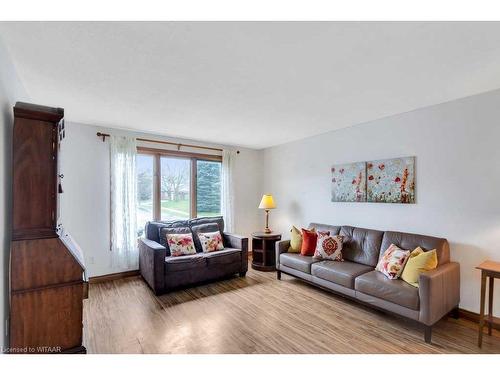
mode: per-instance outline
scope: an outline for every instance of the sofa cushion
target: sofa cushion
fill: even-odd
[[[395,245],[391,244],[388,249],[384,252],[377,265],[375,269],[380,272],[384,274],[387,278],[392,279],[398,279],[401,275],[408,259],[410,254],[410,250],[401,249]]]
[[[241,250],[232,248],[225,248],[225,249],[217,251],[207,253],[203,253],[203,256],[206,260],[208,266],[216,264],[228,264],[237,263],[241,262]]]
[[[219,251],[224,249],[223,243],[223,239],[221,233],[217,230],[213,232],[198,232],[197,235],[200,241],[202,247],[202,251],[206,253],[210,252]]]
[[[405,307],[414,310],[419,310],[419,299],[418,288],[413,287],[401,279],[391,280],[381,273],[377,271],[372,271],[358,276],[355,280],[355,290]]]
[[[176,272],[190,270],[199,270],[206,269],[212,265],[237,264],[239,265],[241,261],[241,249],[227,248],[226,249],[209,253],[198,253],[191,255],[181,256],[175,257],[169,256],[165,258],[165,272]]]
[[[315,229],[307,230],[303,228],[302,228],[301,232],[302,236],[302,242],[300,254],[304,256],[313,256],[316,248],[317,240],[318,235]]]
[[[317,277],[349,288],[354,289],[354,282],[356,277],[365,273],[372,271],[373,267],[347,261],[342,262],[334,261],[322,261],[311,265],[311,274]]]
[[[222,216],[218,216],[214,217],[204,217],[188,220],[189,225],[191,228],[198,225],[215,223],[219,226],[219,230],[220,230],[222,234],[224,231],[224,221]]]
[[[192,255],[196,254],[192,233],[175,233],[173,234],[167,234],[167,241],[170,251],[170,256],[179,256]]]
[[[165,247],[167,251],[167,256],[171,256],[170,248],[167,241],[167,234],[191,234],[191,232],[190,228],[186,226],[182,227],[176,227],[162,226],[164,227],[159,227],[159,243]]]
[[[419,247],[412,251],[401,276],[401,279],[406,282],[415,287],[419,287],[419,279],[420,275],[424,272],[430,271],[436,268],[438,264],[436,251],[435,249],[430,251],[425,252]]]
[[[386,249],[392,244],[394,244],[403,249],[408,249],[412,250],[420,246],[425,251],[436,249],[437,256],[439,265],[450,262],[449,245],[447,239],[428,236],[409,233],[386,231],[384,234],[380,253],[380,257]]]
[[[192,255],[181,256],[173,257],[169,256],[165,258],[165,273],[172,272],[183,271],[188,270],[206,268],[206,260],[202,254],[194,254]]]
[[[344,240],[342,253],[344,259],[370,266],[375,267],[378,261],[380,253],[380,249],[384,232],[376,230],[367,229],[348,226],[342,226],[339,234],[344,237]]]
[[[331,236],[328,232],[323,232],[319,231],[318,236],[316,248],[313,257],[317,259],[324,260],[333,260],[342,262],[343,260],[342,253],[343,237],[338,235]]]
[[[326,232],[330,232],[330,235],[338,235],[340,231],[341,227],[342,226],[337,226],[325,224],[317,223],[310,223],[308,227],[310,229],[315,228],[317,232],[318,231]]]
[[[165,246],[164,241],[160,243],[160,229],[164,227],[169,227],[173,228],[178,227],[188,227],[188,220],[178,220],[176,221],[150,221],[146,223],[145,234],[146,238],[152,240],[161,244]]]
[[[310,274],[311,272],[311,265],[319,261],[310,256],[303,256],[299,254],[289,253],[281,253],[280,256],[280,263],[288,267],[292,268],[296,270]]]
[[[290,231],[290,246],[288,250],[288,252],[293,253],[300,253],[303,239],[302,238],[301,230],[300,230],[294,226],[293,225]]]
[[[217,223],[204,223],[206,224],[202,224],[191,226],[191,230],[193,234],[193,238],[195,246],[197,252],[203,252],[203,250],[198,234],[201,233],[210,233],[219,231],[221,234],[221,238],[222,236],[222,231],[220,231],[219,224]]]

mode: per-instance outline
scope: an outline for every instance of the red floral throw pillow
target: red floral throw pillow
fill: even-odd
[[[186,234],[167,234],[167,242],[169,246],[170,250],[171,256],[177,256],[197,254],[196,253],[193,240],[192,235],[193,234],[190,233]]]
[[[310,230],[309,230],[302,228],[302,240],[303,238],[300,254],[304,256],[313,256],[316,248],[317,238],[317,234],[314,228]]]
[[[314,258],[319,259],[339,261],[343,261],[342,252],[343,236],[338,235],[330,236],[329,232],[318,232],[317,243],[314,255]]]
[[[410,251],[401,249],[392,243],[387,250],[383,254],[376,267],[377,271],[381,272],[390,279],[398,279],[401,275],[403,271],[405,265],[408,259],[409,259]]]

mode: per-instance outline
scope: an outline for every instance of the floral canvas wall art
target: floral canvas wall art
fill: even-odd
[[[366,162],[358,162],[360,163],[355,163],[336,165],[331,168],[332,176],[332,199],[331,197],[332,202],[362,202],[366,201]]]
[[[415,156],[391,159],[366,162],[367,190],[367,202],[397,203],[415,203]]]

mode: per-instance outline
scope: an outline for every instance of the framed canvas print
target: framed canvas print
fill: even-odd
[[[415,157],[403,157],[398,158],[374,161],[370,161],[366,163],[367,187],[367,202],[398,203],[415,203]]]
[[[366,201],[366,162],[359,162],[357,163],[335,165],[331,168],[332,176],[332,195],[331,202],[362,202]]]

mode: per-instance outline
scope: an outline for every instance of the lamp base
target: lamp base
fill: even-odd
[[[269,228],[269,211],[267,208],[265,211],[265,226],[264,233],[268,234],[272,232],[271,231]]]

